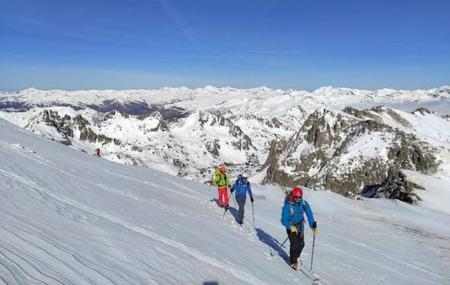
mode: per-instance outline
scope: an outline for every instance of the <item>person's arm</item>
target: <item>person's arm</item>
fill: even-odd
[[[220,175],[218,175],[216,174],[211,182],[211,185],[216,186],[217,186],[217,185],[220,180]]]
[[[250,182],[246,182],[248,183],[248,193],[252,204],[254,201],[253,195],[251,190],[251,186]]]
[[[308,202],[304,201],[303,200],[304,204],[304,209],[306,213],[306,215],[308,219],[308,221],[310,228],[315,228],[316,223],[314,219],[313,213],[310,207]]]
[[[290,208],[288,204],[289,203],[285,203],[282,209],[281,220],[282,225],[284,225],[288,230],[291,227],[292,223],[290,221]]]
[[[250,182],[246,182],[248,183],[248,192],[250,197],[254,197],[253,196],[251,189],[251,185]]]

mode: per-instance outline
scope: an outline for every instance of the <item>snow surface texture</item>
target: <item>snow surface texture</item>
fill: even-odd
[[[214,190],[205,185],[147,168],[130,167],[110,162],[27,133],[0,119],[0,257],[0,283],[7,284],[267,284],[312,284],[299,272],[293,272],[287,264],[287,250],[279,246],[287,235],[279,220],[284,197],[279,189],[267,186],[254,186],[256,230],[251,226],[251,204],[247,202],[245,228],[240,228],[233,219],[234,208],[222,220],[222,210],[209,200],[216,195]],[[350,200],[328,191],[313,192],[306,189],[305,196],[315,213],[319,226],[314,255],[314,268],[324,284],[450,284],[450,215],[425,206],[413,206],[390,200]],[[312,235],[306,230],[306,246],[302,255],[303,262],[309,267]]]

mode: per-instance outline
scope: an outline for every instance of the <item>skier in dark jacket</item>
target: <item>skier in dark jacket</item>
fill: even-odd
[[[244,213],[247,191],[248,193],[252,204],[254,202],[253,195],[251,189],[250,183],[246,174],[243,174],[238,176],[237,180],[233,186],[231,190],[231,193],[235,192],[235,197],[239,207],[239,215],[237,220],[239,224],[243,224],[244,217]]]
[[[290,263],[292,268],[296,270],[298,269],[298,263],[301,252],[304,246],[304,212],[308,218],[308,222],[313,234],[315,235],[317,231],[317,223],[315,222],[313,214],[308,202],[302,199],[303,192],[300,186],[296,186],[290,193],[285,200],[285,202],[282,211],[281,223],[285,226],[290,242]]]

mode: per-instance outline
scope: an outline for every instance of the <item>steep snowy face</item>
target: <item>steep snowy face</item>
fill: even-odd
[[[0,92],[0,116],[30,131],[90,153],[99,146],[102,157],[122,163],[153,167],[169,173],[199,181],[210,180],[211,167],[224,163],[229,164],[233,176],[242,171],[260,176],[263,181],[291,185],[296,183],[329,189],[345,195],[357,195],[362,191],[368,196],[399,198],[410,202],[418,199],[409,194],[414,185],[408,184],[399,169],[408,169],[450,176],[449,119],[443,115],[423,108],[411,113],[413,107],[428,106],[444,114],[450,114],[450,87],[411,91],[385,89],[373,91],[328,87],[320,88],[312,92],[263,88],[248,89],[220,88],[208,86],[200,89],[164,88],[159,90],[99,91],[67,91],[57,90],[45,91],[29,89],[14,93]],[[395,107],[373,107],[381,104]]]

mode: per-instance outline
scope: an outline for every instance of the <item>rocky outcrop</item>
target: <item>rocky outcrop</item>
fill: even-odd
[[[212,141],[208,141],[206,144],[206,147],[210,154],[211,153],[214,157],[219,158],[219,154],[220,146],[219,141],[220,140],[216,139]]]
[[[74,136],[72,127],[71,122],[71,117],[67,115],[62,117],[56,112],[52,110],[43,110],[35,119],[28,123],[28,125],[24,128],[31,128],[39,122],[43,122],[47,126],[55,128],[57,132],[62,136],[62,140],[57,140],[64,144],[69,145],[71,144],[71,140]]]
[[[219,126],[226,127],[230,136],[232,139],[231,143],[236,149],[245,151],[256,150],[252,143],[250,137],[245,134],[240,127],[233,123],[231,119],[226,117],[220,113],[213,113],[202,111],[198,111],[198,119],[201,127],[205,127],[205,125],[212,126]],[[217,155],[218,153],[217,141],[212,142],[207,142],[207,148],[212,154]]]
[[[416,195],[417,194],[412,191],[418,189],[424,190],[423,187],[407,180],[405,175],[401,171],[389,170],[387,177],[381,184],[365,185],[361,192],[362,196],[370,198],[381,198],[398,199],[409,203],[414,204],[420,201],[420,196]]]
[[[78,139],[81,141],[87,141],[92,143],[103,144],[113,143],[117,145],[121,144],[120,140],[108,137],[102,134],[98,134],[93,131],[88,120],[79,115],[72,117],[68,115],[60,116],[58,112],[50,109],[44,110],[25,127],[25,128],[33,130],[35,125],[37,125],[42,122],[46,125],[54,128],[63,138],[60,142],[67,145],[71,145],[75,134],[76,129],[79,133]]]
[[[366,110],[360,111],[353,108],[347,108],[342,112],[335,112],[324,109],[318,110],[309,115],[300,129],[289,141],[273,142],[265,165],[269,167],[265,181],[291,187],[298,184],[318,188],[328,189],[347,196],[357,196],[363,193],[371,193],[367,196],[393,198],[409,202],[417,201],[411,185],[401,173],[401,169],[406,169],[427,172],[435,170],[437,165],[436,159],[433,154],[434,149],[430,145],[414,136],[386,125],[375,113],[385,112],[404,126],[410,124],[391,109]]]

